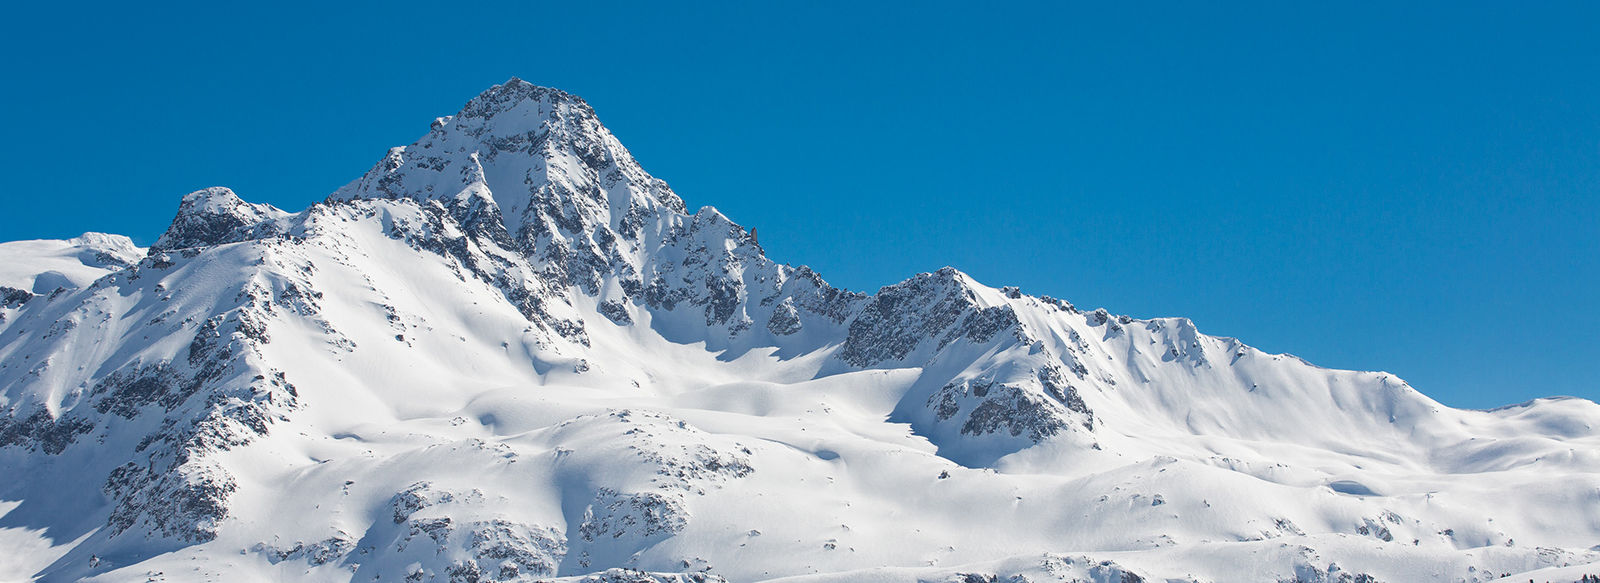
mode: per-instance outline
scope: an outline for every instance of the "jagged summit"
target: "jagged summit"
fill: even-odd
[[[1386,373],[1331,370],[1202,333],[1185,318],[1138,319],[983,284],[952,267],[913,276],[868,295],[835,288],[809,268],[772,263],[750,232],[710,206],[692,213],[665,183],[648,175],[578,97],[513,79],[482,94],[321,202],[294,213],[246,201],[223,187],[185,195],[171,226],[148,252],[114,236],[0,244],[0,475],[22,478],[0,481],[0,580],[167,580],[716,582],[721,581],[1238,581],[1489,581],[1501,574],[1599,562],[1600,405],[1552,398],[1486,412],[1448,409]]]
[[[680,341],[702,339],[715,347],[747,347],[772,343],[770,336],[792,336],[802,328],[839,329],[855,295],[832,288],[811,273],[795,282],[795,269],[769,261],[743,228],[709,206],[689,215],[683,201],[662,181],[648,174],[579,97],[514,79],[476,96],[456,115],[438,120],[427,134],[409,146],[394,149],[368,173],[331,195],[328,200],[401,199],[438,202],[466,231],[540,264],[539,277],[558,290],[571,286],[609,306],[639,306],[664,312],[651,320],[664,333]]]
[[[492,86],[468,102],[455,117],[470,117],[488,119],[502,113],[513,109],[529,100],[558,107],[568,108],[569,115],[576,115],[583,118],[596,118],[594,110],[580,97],[555,88],[536,85],[513,76],[505,83]]]
[[[224,187],[211,187],[184,195],[177,214],[169,227],[150,248],[151,253],[218,244],[229,242],[270,237],[281,233],[283,228],[275,223],[291,215],[270,205],[248,203],[239,198],[232,190]]]
[[[336,199],[409,197],[444,201],[452,208],[482,207],[479,212],[497,214],[507,232],[519,243],[528,246],[561,240],[586,251],[596,231],[609,231],[633,240],[645,235],[640,231],[647,220],[659,218],[663,212],[685,213],[684,202],[661,181],[645,172],[581,99],[564,92],[513,79],[472,99],[456,115],[436,121],[429,133],[410,146],[395,149],[363,177],[331,195]]]

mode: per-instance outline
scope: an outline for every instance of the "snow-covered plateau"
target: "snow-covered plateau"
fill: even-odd
[[[0,581],[127,581],[1060,582],[1401,582],[1571,581],[1600,570],[1600,405],[1559,397],[1486,411],[1446,408],[1388,373],[1332,370],[1200,332],[1185,318],[1136,319],[981,284],[954,268],[920,274],[867,295],[832,287],[813,270],[771,262],[748,231],[709,206],[692,212],[666,184],[646,173],[579,97],[515,80],[491,88],[322,202],[295,213],[246,202],[224,187],[185,195],[170,228],[147,250],[113,234],[0,244]]]

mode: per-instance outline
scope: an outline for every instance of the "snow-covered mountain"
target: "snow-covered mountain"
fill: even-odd
[[[1544,399],[1486,412],[1446,408],[1389,374],[1332,370],[1200,332],[1185,318],[1135,319],[981,284],[951,267],[864,294],[834,288],[810,269],[771,262],[750,233],[709,206],[696,211],[641,167],[578,97],[514,79],[479,96],[324,201],[296,213],[244,201],[223,187],[185,195],[170,228],[147,250],[112,234],[0,245],[0,580],[593,581],[1301,581],[1305,582],[1571,580],[1600,566],[1600,406],[1582,399]]]

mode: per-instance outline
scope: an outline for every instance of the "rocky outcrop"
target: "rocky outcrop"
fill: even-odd
[[[245,203],[228,188],[212,187],[188,194],[182,200],[179,211],[170,226],[150,248],[152,254],[169,251],[271,237],[283,234],[287,227],[279,222],[291,215],[268,205]]]
[[[4,286],[0,286],[0,308],[11,308],[20,306],[33,298],[35,295],[28,291]]]
[[[966,276],[948,267],[931,274],[926,273],[882,289],[870,299],[849,326],[849,335],[836,356],[852,366],[867,367],[904,360],[919,348],[937,351],[960,339],[984,344],[1006,330],[1015,330],[1019,323],[1012,308],[1008,306],[982,306]]]
[[[496,581],[522,581],[554,575],[568,549],[561,529],[528,524],[497,517],[463,518],[480,514],[486,503],[484,492],[476,489],[465,491],[449,490],[424,481],[416,483],[395,495],[389,504],[394,519],[392,526],[376,525],[361,539],[360,545],[340,545],[342,559],[357,565],[356,577],[382,576],[383,572],[369,567],[363,570],[359,563],[398,564],[410,562],[407,572],[403,574],[407,580],[461,583]]]

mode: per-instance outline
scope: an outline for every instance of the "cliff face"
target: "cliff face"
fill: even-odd
[[[808,268],[774,264],[745,229],[708,206],[690,215],[679,195],[644,171],[580,98],[515,80],[490,89],[321,203],[292,214],[215,187],[186,195],[170,228],[148,251],[112,236],[0,245],[0,470],[16,479],[0,485],[0,544],[17,548],[3,577],[214,579],[247,572],[274,579],[511,581],[586,576],[595,581],[745,581],[806,574],[821,580],[1098,580],[1489,581],[1491,575],[1600,560],[1588,547],[1600,537],[1600,407],[1583,400],[1543,400],[1491,412],[1447,409],[1388,374],[1329,370],[1201,333],[1186,319],[1136,320],[982,284],[949,267],[865,294],[834,288]]]

